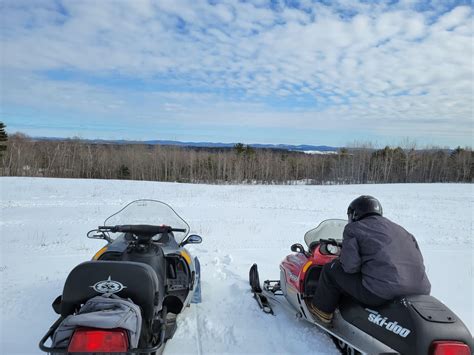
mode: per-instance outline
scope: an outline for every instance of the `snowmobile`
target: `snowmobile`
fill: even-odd
[[[166,342],[171,339],[176,329],[176,319],[178,314],[191,303],[201,302],[200,285],[200,267],[199,260],[191,256],[184,246],[188,244],[197,244],[203,242],[199,235],[188,235],[190,227],[170,206],[163,202],[152,200],[137,200],[130,203],[116,213],[106,219],[103,225],[87,233],[88,238],[105,240],[107,244],[96,253],[91,261],[84,262],[75,267],[67,277],[62,294],[52,304],[54,311],[60,315],[41,340],[39,346],[41,350],[53,354],[77,353],[84,354],[105,354],[112,353],[157,355],[163,352]]]
[[[388,353],[441,355],[446,354],[469,355],[473,348],[473,338],[465,325],[450,309],[434,297],[425,295],[415,295],[397,298],[377,307],[363,305],[349,296],[344,296],[335,314],[332,322],[329,326],[314,318],[308,307],[317,287],[322,267],[339,256],[341,251],[343,230],[348,221],[337,219],[330,219],[322,222],[315,228],[307,232],[304,237],[307,249],[300,244],[292,244],[291,249],[293,253],[284,258],[280,265],[280,280],[264,280],[263,287],[260,283],[257,264],[253,264],[248,275],[251,289],[258,304],[265,313],[274,314],[274,305],[279,304],[299,318],[303,319],[317,326],[332,337],[340,351],[347,354],[373,354]]]

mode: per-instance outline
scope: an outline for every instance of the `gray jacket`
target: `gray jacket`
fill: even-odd
[[[430,294],[431,286],[426,274],[422,256],[415,238],[402,227],[382,216],[374,215],[355,222],[349,223],[345,228],[343,235],[343,244],[340,259],[344,271],[348,273],[362,273],[362,285],[376,295],[387,300],[400,296],[419,294]]]

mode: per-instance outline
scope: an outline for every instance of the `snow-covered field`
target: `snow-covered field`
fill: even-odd
[[[157,199],[169,203],[190,224],[192,232],[202,235],[203,244],[188,247],[193,254],[199,256],[202,266],[202,303],[186,310],[179,319],[178,331],[167,347],[166,354],[258,354],[299,354],[308,353],[337,354],[330,338],[311,326],[286,314],[283,309],[275,307],[276,316],[263,315],[252,298],[248,284],[248,268],[257,261],[262,279],[279,277],[278,263],[287,254],[292,243],[303,242],[303,233],[326,218],[344,218],[348,203],[360,194],[373,194],[383,203],[385,216],[402,225],[416,236],[424,255],[433,294],[445,303],[462,318],[472,332],[474,328],[473,305],[474,282],[473,261],[473,184],[413,184],[332,186],[221,186],[122,181],[16,178],[0,178],[1,193],[0,214],[0,284],[1,288],[0,315],[0,354],[38,354],[37,342],[57,317],[49,305],[60,292],[68,272],[77,264],[88,259],[103,245],[103,241],[86,239],[86,232],[101,224],[105,218],[132,200],[143,198]]]

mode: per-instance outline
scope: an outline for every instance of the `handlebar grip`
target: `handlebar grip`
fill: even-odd
[[[176,228],[171,228],[171,231],[176,232],[182,232],[184,233],[188,230],[184,229]]]

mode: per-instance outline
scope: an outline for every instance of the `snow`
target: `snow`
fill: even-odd
[[[311,150],[302,151],[305,153],[305,154],[316,155],[325,155],[338,154],[338,152],[336,151],[319,151]]]
[[[290,244],[303,242],[303,234],[326,218],[344,218],[348,203],[361,194],[371,194],[380,199],[386,216],[402,225],[416,236],[424,255],[428,275],[432,284],[432,293],[460,316],[472,332],[474,324],[473,309],[473,184],[415,184],[316,186],[200,185],[148,182],[27,178],[4,178],[0,179],[1,192],[0,215],[1,244],[0,275],[1,295],[0,354],[40,354],[37,343],[57,317],[49,305],[60,292],[69,271],[77,264],[88,259],[103,245],[103,241],[86,239],[86,232],[101,224],[105,218],[132,200],[143,198],[158,199],[168,203],[191,225],[191,231],[203,237],[203,244],[190,246],[188,250],[201,259],[203,303],[187,308],[180,317],[177,333],[167,346],[165,354],[248,354],[301,353],[338,354],[331,339],[304,321],[298,320],[280,307],[275,307],[276,316],[269,316],[260,311],[249,290],[248,271],[253,262],[258,262],[261,280],[279,278],[279,263],[289,252]]]

